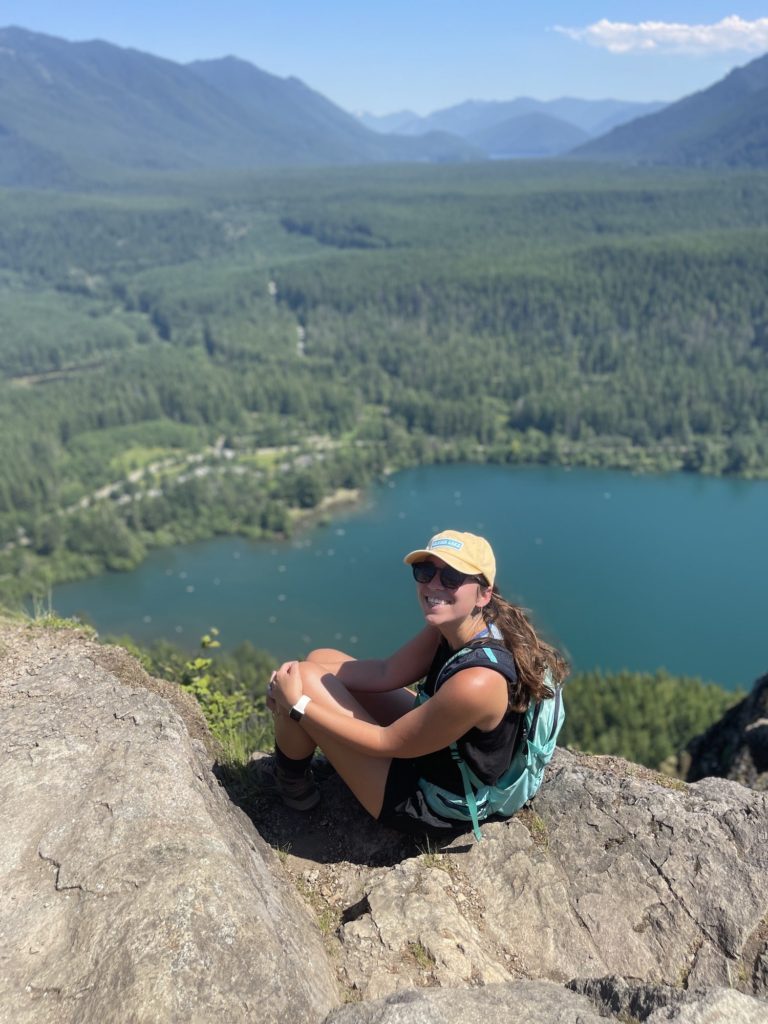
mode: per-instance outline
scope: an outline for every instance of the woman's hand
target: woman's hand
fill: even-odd
[[[272,675],[267,693],[267,703],[271,710],[278,713],[280,709],[288,710],[293,707],[302,695],[303,691],[300,669],[298,661],[288,661],[283,664]]]

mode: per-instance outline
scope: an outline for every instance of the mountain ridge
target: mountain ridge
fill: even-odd
[[[707,88],[687,96],[656,113],[642,117],[578,148],[570,155],[576,158],[619,160],[639,163],[702,166],[767,166],[768,160],[768,53],[732,71],[722,79]]]
[[[233,55],[185,64],[97,39],[75,42],[13,26],[0,29],[0,185],[69,188],[135,174],[422,162],[460,162],[499,158],[567,158],[681,166],[763,167],[768,165],[768,56],[759,57],[709,87],[669,105],[564,97],[546,102],[523,96],[509,101],[468,100],[422,117],[405,111],[379,118],[349,114],[294,75],[283,79]]]

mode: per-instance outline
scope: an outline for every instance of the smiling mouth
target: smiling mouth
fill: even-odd
[[[425,598],[425,603],[430,607],[436,607],[442,605],[447,605],[450,603],[447,599],[427,596]]]

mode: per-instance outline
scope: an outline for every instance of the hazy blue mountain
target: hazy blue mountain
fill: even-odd
[[[534,112],[507,119],[469,135],[469,141],[473,142],[492,158],[517,158],[548,157],[565,153],[589,138],[587,132],[566,121],[549,115]]]
[[[568,122],[590,136],[598,135],[614,126],[663,108],[661,103],[644,103],[615,100],[586,100],[566,97],[549,101],[542,101],[527,97],[520,97],[509,101],[469,101],[436,111],[424,118],[403,111],[403,116],[395,114],[378,117],[367,115],[364,123],[381,131],[395,130],[404,134],[416,135],[432,130],[446,131],[467,139],[477,140],[483,132],[521,116],[535,113]],[[397,128],[387,128],[390,123]]]
[[[540,107],[538,101],[525,97],[507,101],[483,101],[469,100],[451,107],[438,110],[419,120],[418,124],[410,124],[405,130],[410,134],[419,134],[433,130],[446,131],[465,138],[514,117],[535,111]]]
[[[77,175],[61,156],[44,147],[20,138],[0,125],[0,183],[12,186],[39,187],[58,187],[67,188],[78,183]]]
[[[392,135],[385,138],[362,125],[357,118],[338,107],[295,77],[281,79],[233,56],[215,60],[192,62],[188,68],[247,112],[251,128],[256,127],[262,135],[279,141],[291,158],[289,162],[324,163],[400,160],[438,160],[481,158],[481,152],[444,133],[432,131],[417,140]]]
[[[604,134],[616,127],[631,122],[639,117],[646,116],[664,109],[668,104],[660,102],[652,102],[650,103],[639,103],[629,105],[609,115],[589,129],[591,134],[596,137]]]
[[[267,166],[479,158],[481,154],[466,142],[445,136],[416,139],[382,136],[371,131],[298,80],[278,78],[235,58],[185,65],[99,41],[75,43],[17,28],[0,28],[0,181],[9,184],[59,184],[69,176],[93,177],[119,169],[160,171]],[[32,153],[41,155],[33,180],[24,172]]]
[[[419,115],[409,110],[403,110],[384,115],[376,115],[363,111],[355,115],[362,124],[371,130],[381,133],[407,133],[410,125],[421,120]]]
[[[709,88],[691,95],[654,114],[638,119],[578,148],[572,155],[592,159],[608,159],[647,163],[705,166],[768,166],[768,54],[732,72]]]
[[[221,161],[220,152],[242,125],[242,116],[232,110],[231,103],[191,73],[173,62],[99,42],[72,43],[20,29],[0,29],[0,117],[18,137],[64,156],[71,165],[90,169],[96,164],[159,168],[214,166]],[[231,159],[236,164],[252,156],[257,140],[245,130]]]
[[[363,126],[353,117],[296,78],[281,79],[235,57],[227,57],[222,59],[193,62],[187,66],[194,74],[234,102],[248,114],[248,125],[292,162],[304,162],[348,160],[355,162],[366,155],[371,159],[384,159],[387,152],[386,142]]]
[[[543,103],[546,113],[560,118],[582,129],[590,135],[597,136],[614,127],[661,109],[666,105],[660,102],[637,102],[608,99],[604,100],[587,100],[565,97]]]

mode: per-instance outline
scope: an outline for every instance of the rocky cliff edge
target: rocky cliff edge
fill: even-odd
[[[727,780],[707,779],[689,786],[620,760],[558,752],[535,804],[506,823],[487,825],[481,844],[462,836],[443,850],[417,849],[368,821],[334,776],[323,783],[323,804],[306,817],[284,810],[263,792],[236,803],[219,781],[213,745],[194,702],[172,685],[151,679],[123,650],[100,646],[81,633],[7,623],[0,628],[0,1016],[2,1024],[193,1022],[324,1024],[454,1024],[503,1020],[508,1024],[591,1024],[594,1020],[764,1024],[768,1019],[768,796]]]

